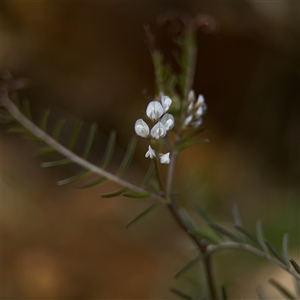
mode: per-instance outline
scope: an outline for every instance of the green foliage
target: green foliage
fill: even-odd
[[[197,263],[203,258],[202,255],[200,255],[198,256],[192,260],[186,265],[177,273],[175,275],[176,280],[178,278],[186,272],[193,266]]]
[[[156,203],[152,205],[136,217],[126,225],[126,228],[129,228],[137,223],[143,219],[159,207],[162,205],[160,203]]]

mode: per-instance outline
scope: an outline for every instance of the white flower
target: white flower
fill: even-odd
[[[193,115],[191,115],[187,117],[184,122],[184,125],[189,125],[191,122],[193,118]]]
[[[154,159],[152,158],[156,157],[155,151],[152,149],[150,145],[149,144],[148,150],[145,155],[146,159],[148,157],[150,157],[150,159]]]
[[[151,130],[151,136],[156,139],[157,139],[161,138],[165,136],[167,131],[164,125],[160,122],[159,121],[156,125],[155,124]]]
[[[201,93],[198,97],[197,101],[195,105],[196,108],[200,107],[198,106],[203,106],[205,103],[204,97]]]
[[[196,122],[192,124],[193,129],[194,128],[197,128],[202,124],[203,120],[203,119],[201,116]]]
[[[148,105],[146,111],[147,116],[153,121],[157,121],[162,115],[164,111],[164,110],[161,104],[157,101],[151,101]]]
[[[161,120],[161,122],[165,127],[167,131],[173,128],[174,127],[174,123],[175,123],[173,115],[172,115],[168,113],[166,113]]]
[[[168,96],[163,96],[161,97],[161,101],[163,108],[164,112],[168,111],[171,105],[172,101]]]
[[[202,116],[204,112],[204,107],[202,106],[200,106],[197,110],[195,114],[196,118],[198,118]]]
[[[161,154],[159,155],[160,163],[163,164],[169,164],[170,162],[170,152],[169,152],[165,154]]]
[[[138,119],[135,123],[135,130],[136,134],[142,137],[147,138],[149,135],[149,128],[145,121],[141,120],[143,119]]]
[[[188,95],[188,102],[193,103],[195,100],[195,94],[193,90],[190,90],[189,94]]]

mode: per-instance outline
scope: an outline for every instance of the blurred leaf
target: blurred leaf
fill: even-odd
[[[261,248],[264,252],[269,253],[267,245],[266,245],[263,231],[262,226],[261,220],[257,220],[256,226],[257,232],[257,236],[258,242]]]
[[[176,280],[178,278],[186,272],[199,261],[202,259],[202,255],[200,255],[198,256],[192,260],[186,265],[177,273],[175,275]]]
[[[182,139],[181,143],[184,143],[195,137],[200,134],[206,131],[208,131],[208,129],[206,128],[202,128],[196,131],[194,131],[186,136],[186,137]]]
[[[232,207],[232,213],[234,221],[234,225],[239,226],[237,227],[242,227],[242,223],[240,218],[238,208],[236,204],[233,204]]]
[[[289,268],[290,266],[290,264],[288,252],[288,233],[285,233],[283,237],[282,248],[283,257],[285,261],[285,263]]]
[[[294,284],[296,292],[300,299],[300,280],[294,277],[293,276],[294,282]]]
[[[116,197],[120,195],[121,195],[127,191],[128,191],[128,188],[123,188],[119,190],[118,191],[106,194],[101,195],[102,198],[109,198]]]
[[[204,211],[200,206],[201,205],[196,205],[196,209],[198,213],[203,219],[207,224],[212,224],[213,222]],[[216,231],[214,231],[217,235],[219,237],[222,239],[223,239],[223,235]]]
[[[147,187],[148,187],[150,183],[152,178],[153,178],[155,171],[154,173],[155,169],[155,164],[153,160],[152,159],[146,175],[143,181],[142,186],[146,188]]]
[[[58,140],[61,133],[63,127],[65,123],[65,120],[59,120],[56,125],[53,131],[52,136],[55,140]]]
[[[123,194],[124,197],[133,198],[146,198],[150,196],[150,194],[148,193],[134,193],[132,194],[127,193]]]
[[[96,136],[98,127],[96,123],[93,123],[90,127],[89,134],[86,143],[84,151],[83,158],[87,159],[88,156],[92,147],[94,140]]]
[[[52,167],[62,166],[70,164],[72,161],[70,159],[66,158],[58,160],[56,160],[56,161],[44,162],[40,165],[45,168]]]
[[[124,174],[124,173],[127,169],[130,164],[134,154],[137,141],[136,137],[133,137],[130,142],[129,144],[123,160],[121,165],[117,173],[120,176]]]
[[[102,163],[102,168],[106,168],[110,161],[113,154],[115,144],[116,136],[116,132],[114,131],[113,130],[110,134],[107,144],[105,152]]]
[[[80,131],[83,124],[84,123],[81,122],[77,123],[74,127],[73,131],[71,135],[71,137],[68,148],[71,150],[73,150],[77,141],[79,134]]]
[[[102,178],[99,178],[91,182],[77,187],[79,189],[84,189],[92,187],[105,182],[109,179],[105,177],[100,177]]]
[[[60,185],[65,185],[71,183],[72,183],[83,178],[91,173],[91,171],[84,171],[78,174],[76,174],[76,175],[66,179],[58,181],[57,184]]]
[[[193,231],[189,230],[188,232],[192,235],[196,237],[198,237],[207,241],[207,242],[211,242],[213,244],[217,244],[217,242],[213,239],[207,235],[199,231]]]
[[[289,291],[284,287],[277,281],[273,279],[269,279],[269,283],[273,285],[286,299],[295,300],[296,300],[296,297],[291,294],[290,291]]]
[[[235,241],[240,242],[240,239],[235,235],[223,227],[222,227],[219,225],[212,223],[208,223],[208,224],[214,231],[218,232],[222,235],[224,235]]]
[[[148,208],[136,217],[130,222],[126,225],[126,228],[129,228],[141,220],[156,209],[157,208],[162,205],[160,204],[162,203],[156,203],[154,204]]]
[[[286,262],[282,255],[277,250],[270,242],[265,239],[265,242],[270,251],[274,254],[273,255],[285,265],[286,265]]]
[[[221,286],[222,298],[223,300],[227,300],[228,299],[226,291],[224,285]]]
[[[175,288],[170,288],[170,291],[183,299],[185,299],[192,300],[193,298],[194,297],[190,296],[187,294]]]
[[[40,130],[46,131],[47,125],[48,120],[50,112],[48,109],[47,111],[45,111],[42,115],[41,119],[40,120],[39,127],[42,129]]]
[[[22,101],[22,111],[25,116],[30,120],[32,120],[32,118],[30,106],[29,101],[26,99]]]
[[[50,153],[56,152],[58,151],[50,146],[44,146],[39,148],[35,151],[35,155],[40,155]]]
[[[260,243],[259,245],[258,241],[255,236],[248,232],[247,230],[240,226],[236,225],[235,224],[235,228],[246,236],[258,246],[260,246]]]
[[[294,259],[290,259],[290,261],[292,265],[296,272],[300,275],[300,268],[299,263],[298,265]]]
[[[7,132],[14,133],[22,133],[29,134],[29,131],[25,128],[20,125],[12,125],[8,128]]]

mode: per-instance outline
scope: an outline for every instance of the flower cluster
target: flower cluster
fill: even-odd
[[[150,120],[152,120],[155,124],[150,131],[148,124],[142,119],[138,119],[135,123],[135,126],[134,126],[136,134],[144,138],[153,138],[154,140],[158,140],[166,136],[167,131],[171,130],[174,126],[174,118],[172,114],[167,113],[171,105],[172,101],[168,96],[161,96],[161,102],[157,101],[151,101],[148,105],[146,110],[146,114]],[[164,164],[168,164],[170,161],[170,152],[165,154],[159,154],[160,163]],[[145,157],[148,157],[152,159],[156,157],[156,154],[149,144],[148,152],[146,152]]]
[[[195,94],[193,90],[192,89],[189,93],[188,98],[188,106],[186,111],[187,115],[187,117],[184,122],[184,126],[189,126],[193,128],[197,128],[201,125],[203,120],[202,116],[203,116],[207,109],[207,106],[204,99],[203,95],[199,95],[197,100],[196,102]]]

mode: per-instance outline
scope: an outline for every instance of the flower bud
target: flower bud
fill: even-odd
[[[170,162],[170,152],[169,152],[165,154],[161,154],[159,155],[160,163],[163,164],[169,164]]]
[[[145,121],[141,120],[143,119],[138,119],[135,123],[135,130],[136,134],[144,138],[147,138],[149,135],[149,128]]]
[[[146,159],[148,157],[151,159],[155,158],[156,156],[155,152],[151,147],[149,144],[148,150],[145,155]]]
[[[175,123],[173,115],[172,115],[168,113],[166,113],[161,120],[161,122],[165,127],[167,131],[173,128],[174,127],[174,123]]]
[[[172,103],[172,100],[167,96],[162,96],[161,99],[161,101],[163,108],[164,113],[169,110],[170,107]]]

